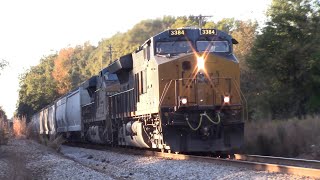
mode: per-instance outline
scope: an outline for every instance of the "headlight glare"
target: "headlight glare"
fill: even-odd
[[[230,96],[224,96],[224,103],[230,103]]]
[[[198,70],[203,70],[204,68],[204,66],[205,62],[204,64],[204,59],[201,55],[201,57],[197,57],[197,62]]]
[[[181,96],[180,101],[182,105],[186,105],[188,101],[187,98],[188,97],[182,97]]]

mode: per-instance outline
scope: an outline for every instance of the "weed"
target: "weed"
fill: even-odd
[[[5,119],[0,117],[0,145],[7,144],[8,142],[9,137],[9,133],[8,129],[7,122]]]
[[[52,136],[50,137],[48,143],[47,141],[47,146],[59,152],[60,150],[61,145],[65,142],[67,141],[63,138],[64,137],[60,135],[56,137]]]
[[[13,122],[13,135],[17,138],[25,138],[27,133],[26,118],[24,117],[18,118],[20,117],[14,117]]]
[[[250,154],[269,155],[273,156],[294,157],[306,157],[308,154],[308,158],[315,159],[320,159],[320,130],[319,132],[320,124],[320,117],[309,117],[303,120],[295,119],[286,120],[268,121],[264,121],[252,122],[246,123],[245,130],[245,144],[243,148],[243,152]]]

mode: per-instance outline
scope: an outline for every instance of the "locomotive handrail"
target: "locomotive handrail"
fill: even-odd
[[[159,110],[161,106],[161,105],[166,94],[169,88],[170,87],[173,80],[173,79],[170,80],[169,78],[168,80],[169,80],[171,81],[167,82],[164,88],[164,90],[160,98],[159,105]],[[164,80],[163,78],[162,80]]]
[[[178,81],[189,80],[194,81],[199,79],[196,78],[181,78],[177,79],[162,79],[162,81],[165,80],[170,80],[170,82],[166,83],[163,94],[162,95],[160,99],[159,106],[160,107],[165,96],[168,90],[171,85],[172,81],[175,81],[175,87],[177,82]],[[229,79],[235,81],[230,77],[216,77],[212,78],[207,78],[207,81],[208,79],[210,83],[216,83],[213,81],[217,80],[222,79]],[[170,83],[168,87],[166,89],[166,87],[168,83]],[[240,96],[241,99],[241,93],[238,92]],[[177,100],[177,97],[175,93],[175,97]],[[176,104],[177,106],[177,101]]]
[[[244,107],[243,110],[243,117],[245,113],[244,111],[247,111],[246,112],[246,119],[248,122],[248,106],[247,101],[244,95],[239,87],[240,87],[239,83],[238,85],[237,82],[233,80],[233,82],[236,88],[235,88],[238,92],[240,95],[241,100],[242,99],[245,101],[245,105],[246,109],[245,107],[246,110],[244,110]],[[241,95],[243,97],[241,98]],[[244,119],[245,117],[242,118]]]
[[[171,85],[172,81],[175,81],[175,85],[177,81],[188,80],[196,80],[196,78],[180,78],[178,79],[162,79],[162,81],[165,80],[169,80],[171,81],[167,82],[162,93],[159,103],[159,108],[161,107],[163,100],[166,95],[168,90]],[[207,79],[211,81],[210,82],[215,80],[218,79],[233,79],[230,77],[216,77],[215,78],[211,78]],[[238,92],[240,95],[240,96],[242,95]],[[177,97],[174,98],[177,99]],[[176,97],[176,94],[175,95]]]
[[[243,119],[248,118],[248,112],[247,101],[244,95],[240,89],[239,87],[240,87],[239,85],[233,78],[229,77],[216,77],[212,78],[206,78],[211,82],[218,79],[228,79],[232,80],[232,82],[236,90],[239,95],[242,102],[244,102],[245,106],[245,108],[242,108],[243,112]],[[166,83],[161,96],[160,98],[159,105],[159,110],[167,93],[173,81],[175,81],[175,85],[177,81],[188,80],[196,80],[196,78],[180,78],[178,79],[162,79],[162,81],[167,80],[169,80],[170,81]],[[175,101],[177,101],[177,95],[175,92]],[[176,107],[177,106],[177,102],[175,102]],[[244,117],[245,116],[247,117]]]
[[[133,88],[131,88],[131,89],[117,93],[109,96],[110,97],[116,96],[122,94],[129,92],[135,89]]]
[[[95,103],[96,102],[91,102],[89,103],[82,106],[83,107],[88,106]]]

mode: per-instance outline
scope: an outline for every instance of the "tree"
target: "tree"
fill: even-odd
[[[175,28],[190,27],[198,27],[199,23],[199,19],[198,21],[197,17],[193,16],[188,16],[190,17],[184,16],[180,16],[182,17],[178,17],[175,22],[171,25],[171,28]],[[203,22],[204,24],[207,22]]]
[[[1,105],[0,107],[0,122],[2,120],[6,120],[7,118],[6,114]]]
[[[102,39],[99,43],[97,47],[91,45],[87,42],[82,45],[60,49],[59,53],[47,56],[42,59],[39,65],[32,67],[20,76],[20,81],[19,100],[17,108],[17,114],[30,116],[35,112],[48,105],[60,96],[77,87],[84,81],[92,76],[97,75],[99,71],[121,56],[133,52],[149,38],[169,28],[174,28],[190,26],[198,26],[198,19],[193,16],[184,16],[180,17],[164,16],[163,18],[144,20],[138,23],[131,29],[124,33],[117,33],[110,38]],[[222,28],[230,32],[232,31],[241,44],[235,51],[235,52],[245,56],[250,46],[254,34],[255,24],[250,22],[235,21],[234,19],[224,19],[216,23],[204,21],[203,24],[205,28]],[[109,45],[112,45],[112,59],[110,59]]]
[[[96,74],[90,72],[87,68],[87,67],[89,63],[88,61],[92,52],[96,49],[94,46],[90,45],[90,43],[86,42],[83,46],[79,45],[74,48],[74,51],[70,58],[71,64],[72,64],[71,69],[69,69],[71,85],[71,89],[73,89],[78,86],[83,82],[88,79],[92,76]]]
[[[262,34],[257,37],[253,49],[252,54],[248,60],[249,67],[254,71],[261,85],[255,89],[255,94],[263,97],[261,103],[265,104],[264,109],[270,111],[273,118],[286,118],[294,116],[302,117],[308,113],[319,112],[320,102],[320,93],[317,88],[320,88],[320,73],[319,69],[320,65],[320,40],[319,36],[320,16],[320,4],[318,1],[306,0],[273,0],[271,7],[268,14],[270,20],[262,30]]]
[[[221,20],[216,24],[216,28],[229,34],[231,34],[233,30],[235,30],[236,29],[238,24],[241,21],[237,21],[233,18],[225,18]]]
[[[229,27],[233,30],[231,33],[232,37],[236,39],[239,43],[233,46],[234,48],[234,52],[239,62],[241,75],[241,89],[245,96],[247,100],[247,105],[243,104],[249,109],[247,109],[250,115],[251,115],[253,111],[252,112],[253,107],[257,107],[255,105],[255,100],[257,100],[257,98],[250,98],[254,96],[254,95],[252,90],[256,87],[258,83],[254,77],[252,71],[248,68],[247,61],[246,61],[248,56],[250,55],[257,33],[256,31],[258,26],[257,22],[249,21],[238,21],[234,22],[232,21],[228,21],[236,27],[233,27],[229,25],[224,25],[228,27]],[[255,117],[249,117],[251,119]]]
[[[3,70],[4,67],[8,65],[8,62],[7,61],[2,59],[0,62],[0,73],[2,69]],[[0,74],[1,76],[1,72]]]
[[[20,116],[25,115],[29,121],[30,116],[35,112],[46,106],[55,100],[59,96],[57,92],[56,83],[52,77],[52,73],[54,66],[54,61],[58,55],[50,55],[41,59],[41,60],[39,65],[33,67],[20,76],[20,82],[19,99],[17,105],[17,115]]]
[[[71,61],[71,56],[73,55],[74,51],[74,49],[70,47],[65,49],[60,50],[60,51],[57,57],[54,61],[54,68],[52,72],[52,76],[57,83],[57,90],[60,95],[62,95],[69,91],[70,90],[72,86],[71,77],[70,71],[73,65]]]
[[[232,24],[236,24],[236,27],[232,27],[233,30],[231,34],[233,38],[234,38],[240,43],[238,44],[233,46],[234,48],[234,52],[236,56],[239,61],[241,70],[243,71],[247,71],[249,70],[247,66],[246,59],[251,52],[252,47],[256,37],[256,31],[258,26],[257,22],[247,21],[236,21],[238,22]]]

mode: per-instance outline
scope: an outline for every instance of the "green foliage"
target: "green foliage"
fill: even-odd
[[[0,105],[0,145],[7,144],[9,136],[7,135],[9,135],[8,130],[7,117],[5,112]]]
[[[238,25],[241,21],[237,21],[233,18],[226,18],[224,19],[223,19],[216,24],[216,28],[225,32],[229,34],[231,34],[232,31],[236,29]]]
[[[271,112],[272,118],[286,118],[294,116],[302,117],[308,113],[319,112],[319,90],[320,86],[319,79],[320,56],[319,55],[320,47],[319,28],[320,20],[319,16],[320,8],[318,1],[302,0],[274,0],[268,13],[270,20],[262,31],[261,35],[257,36],[251,55],[248,59],[249,66],[253,71],[256,76],[256,82],[261,82],[252,90],[256,94],[255,98],[258,96],[262,96],[260,103],[264,106],[261,108],[266,112]]]
[[[0,119],[5,120],[7,120],[7,117],[5,112],[2,107],[1,105],[0,107]]]
[[[29,118],[34,112],[39,110],[53,101],[58,95],[56,89],[56,84],[54,80],[51,75],[53,70],[54,64],[54,60],[56,57],[56,55],[50,55],[42,59],[41,60],[39,65],[33,67],[29,70],[20,76],[20,84],[18,108],[18,115],[27,115]]]
[[[181,16],[183,17],[178,17],[174,23],[175,24],[172,24],[171,28],[175,28],[188,27],[198,27],[199,23],[198,19],[196,17],[192,16],[186,17],[188,16]]]

